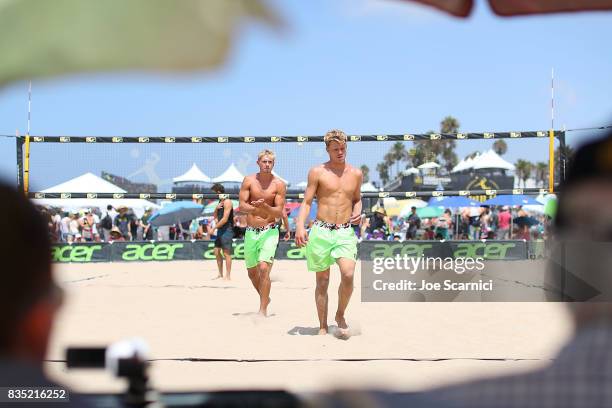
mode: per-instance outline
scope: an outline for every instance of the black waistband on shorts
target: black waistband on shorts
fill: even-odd
[[[348,228],[352,225],[349,223],[338,224],[330,223],[317,219],[314,221],[314,225],[319,226],[319,227],[331,230],[336,230],[341,229]]]
[[[251,231],[257,233],[261,233],[273,228],[275,228],[277,227],[276,223],[271,223],[261,227],[257,227],[247,226],[246,229],[247,231]]]

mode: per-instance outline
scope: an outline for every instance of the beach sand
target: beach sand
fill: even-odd
[[[270,317],[262,318],[255,314],[260,301],[246,273],[243,261],[235,261],[231,281],[215,280],[216,268],[214,261],[185,261],[134,263],[56,264],[56,278],[67,291],[67,300],[59,316],[52,338],[48,360],[63,360],[66,346],[99,346],[130,337],[143,338],[150,347],[152,385],[160,390],[283,389],[298,392],[324,391],[339,387],[369,387],[404,391],[419,390],[491,375],[500,375],[530,370],[547,364],[571,334],[571,323],[562,303],[361,303],[359,269],[356,274],[355,289],[346,317],[354,335],[346,342],[331,335],[317,336],[318,323],[314,301],[314,276],[306,270],[306,262],[283,260],[275,263],[272,274]],[[108,372],[93,370],[67,370],[62,362],[46,362],[46,370],[55,379],[84,392],[123,391],[126,382],[113,378]],[[332,326],[337,303],[338,269],[333,266],[329,292],[329,322]],[[230,361],[206,361],[202,359],[226,359]]]

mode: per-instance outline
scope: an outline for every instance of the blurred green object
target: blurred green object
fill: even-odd
[[[544,214],[549,217],[553,219],[555,218],[557,211],[557,207],[558,203],[556,198],[551,198],[546,201],[544,208]]]
[[[241,23],[247,20],[257,20],[279,27],[281,21],[259,0],[47,0],[43,1],[23,0],[0,0],[0,83],[0,87],[17,80],[27,80],[80,72],[128,70],[167,71],[192,71],[212,68],[221,64],[227,58],[231,44]]]
[[[417,215],[421,218],[433,218],[438,217],[444,213],[444,208],[439,207],[435,206],[429,206],[427,207],[417,208],[416,213],[417,211]]]

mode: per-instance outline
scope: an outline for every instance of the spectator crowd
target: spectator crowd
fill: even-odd
[[[412,207],[408,217],[388,216],[383,207],[376,207],[372,213],[362,216],[362,223],[353,227],[360,240],[379,240],[394,241],[417,240],[441,240],[522,239],[526,240],[543,239],[547,238],[550,218],[545,215],[530,215],[521,207],[482,207],[460,208],[455,211],[447,209],[437,217],[419,217],[416,207]],[[149,222],[153,211],[149,207],[140,218],[130,208],[123,206],[114,209],[110,204],[104,212],[95,207],[73,212],[42,208],[41,211],[48,223],[50,234],[53,241],[66,243],[81,242],[137,241],[150,240],[214,240],[217,234],[214,216],[210,215],[203,215],[195,219],[173,225],[156,227]],[[242,239],[246,228],[246,215],[235,210],[233,221],[234,239]],[[292,233],[295,229],[294,219],[290,217],[286,223],[279,220],[280,233],[287,239],[293,237]],[[531,223],[513,222],[517,220],[531,220]],[[307,231],[314,220],[308,220]]]

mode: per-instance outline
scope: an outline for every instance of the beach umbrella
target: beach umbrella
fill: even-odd
[[[400,200],[404,202],[402,209],[400,212],[399,217],[400,217],[404,218],[409,216],[411,212],[411,208],[414,207],[418,208],[422,208],[427,206],[427,202],[424,201],[419,199],[409,199],[405,200]]]
[[[519,216],[521,217],[516,217],[513,219],[513,223],[519,226],[527,226],[531,227],[531,226],[539,224],[539,221],[534,218],[535,217],[523,216]]]
[[[427,206],[429,207],[418,208],[417,211],[417,215],[421,218],[433,218],[438,217],[444,213],[444,209],[440,207],[436,206]]]
[[[301,204],[300,202],[286,202],[285,205],[284,209],[286,213],[291,213],[295,208],[299,208]]]
[[[531,197],[526,195],[499,195],[482,203],[482,205],[489,206],[512,206],[535,205],[542,205],[538,201]]]
[[[217,201],[213,201],[205,206],[203,210],[203,215],[211,215],[213,214],[216,207],[218,206],[219,202]],[[239,210],[238,205],[239,207],[239,201],[237,200],[231,200],[232,204],[232,207],[237,211]]]
[[[153,213],[150,219],[150,224],[154,226],[159,226],[172,225],[195,219],[202,215],[203,206],[191,201],[177,201],[170,203]]]
[[[480,207],[481,203],[475,200],[470,200],[469,198],[462,196],[448,196],[440,199],[436,198],[432,198],[429,202],[429,206],[438,206],[446,208],[474,207]]]
[[[395,198],[391,197],[383,198],[383,206],[388,216],[392,217],[400,215],[405,212],[409,213],[412,206],[419,208],[427,206],[427,204],[425,201],[417,199],[409,199],[399,200]],[[379,206],[377,205],[370,210],[374,211]]]
[[[317,205],[315,201],[313,201],[311,205],[310,211],[307,217],[306,222],[307,222],[312,219],[316,219],[317,209]],[[297,207],[293,209],[289,215],[289,218],[297,218],[301,207]]]
[[[215,68],[225,61],[237,32],[244,22],[258,20],[279,27],[281,22],[260,0],[183,0],[179,1],[157,0],[55,0],[51,1],[3,0],[0,4],[0,38],[15,40],[0,42],[0,87],[14,81],[56,76],[78,72],[140,70],[164,72],[185,72]]]

